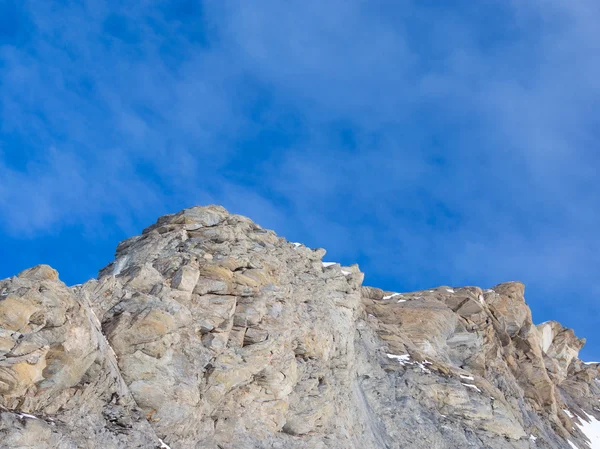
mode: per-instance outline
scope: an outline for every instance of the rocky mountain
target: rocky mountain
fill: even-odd
[[[490,289],[438,287],[430,290],[400,294],[362,286],[363,276],[358,267],[323,263],[324,250],[291,243],[242,216],[232,215],[219,206],[196,207],[159,218],[156,224],[118,245],[115,261],[100,271],[98,278],[73,288],[64,285],[50,266],[39,265],[0,282],[0,448],[20,448],[325,449],[452,449],[456,448],[531,449],[588,449],[600,447],[600,372],[598,364],[585,364],[577,358],[584,341],[555,321],[534,326],[521,282],[503,283]]]

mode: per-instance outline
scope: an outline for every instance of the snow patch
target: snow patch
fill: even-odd
[[[583,432],[590,442],[590,449],[600,449],[600,421],[595,418],[595,417],[584,412],[587,419],[584,418],[580,419],[581,424],[576,424],[582,432]]]
[[[23,413],[12,411],[5,407],[0,404],[0,410],[2,410],[17,416],[18,418],[22,419],[26,418],[31,419],[38,420],[41,419],[33,415],[27,413]]]
[[[402,296],[402,294],[398,293],[393,293],[393,294],[386,296],[383,297],[384,300],[390,299],[396,296]]]
[[[172,449],[161,439],[159,439],[160,444],[161,444],[160,448],[163,449]]]
[[[39,420],[39,418],[33,415],[25,413],[18,413],[18,417],[21,418],[27,418],[32,419]]]
[[[352,274],[351,272],[345,270],[341,270],[342,274],[345,274],[343,275],[348,276]]]
[[[300,247],[301,245],[302,247],[302,244],[297,242],[292,242],[292,245],[296,248]]]
[[[480,302],[480,303],[484,304],[485,302],[484,297],[481,293],[478,298]]]
[[[123,257],[118,259],[115,263],[113,269],[113,275],[116,276],[121,273],[126,264],[129,260],[130,257],[131,256],[127,255]]]
[[[481,393],[481,390],[475,385],[464,383],[461,384],[467,387],[471,388]]]
[[[460,377],[461,378],[467,380],[473,380],[475,379],[471,376],[466,376],[461,374]]]
[[[446,289],[447,292],[451,293],[455,293],[456,292],[452,289]]]
[[[590,361],[592,362],[582,362],[586,365],[591,365],[600,364],[600,362]]]
[[[397,355],[391,354],[386,354],[388,358],[395,360],[397,360],[401,365],[405,365],[406,363],[410,364],[409,359],[410,361],[410,355],[408,354]]]
[[[534,443],[537,439],[538,438],[533,435],[530,435],[529,440],[534,441]]]
[[[563,410],[568,417],[572,419],[575,417],[570,411],[571,410],[565,409],[563,409]]]
[[[405,299],[401,299],[396,302],[398,303],[402,303],[407,301]]]
[[[322,266],[324,267],[328,267],[336,264],[336,262],[322,262]]]
[[[413,366],[415,365],[419,367],[422,372],[427,373],[431,373],[431,371],[425,366],[433,364],[425,359],[423,362],[410,362],[410,355],[408,354],[397,355],[391,354],[386,354],[388,358],[398,361],[402,366],[409,365]]]
[[[427,364],[431,364],[430,362],[424,361],[423,363],[419,363],[417,362],[418,367],[420,368],[422,372],[429,373],[431,373],[431,371],[424,366]]]
[[[552,344],[553,340],[552,328],[551,325],[543,323],[545,324],[540,325],[543,326],[542,330],[541,349],[545,354]]]

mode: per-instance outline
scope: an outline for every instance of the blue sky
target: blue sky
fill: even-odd
[[[302,1],[60,1],[0,0],[0,279],[40,262],[52,264],[69,285],[87,280],[112,259],[117,242],[140,231],[160,215],[198,204],[219,203],[294,241],[328,249],[327,260],[361,264],[368,284],[402,292],[442,285],[492,285],[513,279],[523,280],[536,323],[555,318],[589,340],[582,358],[600,360],[600,285],[599,196],[600,142],[600,4],[594,0],[568,2],[555,0],[417,1],[342,0]]]

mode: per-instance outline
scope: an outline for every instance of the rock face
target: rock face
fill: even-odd
[[[325,251],[290,243],[247,219],[215,206],[193,208],[160,218],[156,224],[118,245],[115,261],[100,271],[98,279],[70,288],[59,281],[57,272],[47,266],[37,266],[0,283],[0,448],[106,448],[239,449],[278,448],[401,449],[502,448],[593,449],[585,427],[600,417],[599,366],[584,364],[576,357],[584,342],[555,321],[535,326],[524,298],[524,286],[517,282],[501,284],[492,289],[439,287],[433,290],[400,294],[362,286],[363,275],[358,268],[321,263]]]

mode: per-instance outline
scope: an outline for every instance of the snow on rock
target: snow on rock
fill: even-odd
[[[160,448],[163,449],[171,449],[170,446],[169,446],[165,443],[164,442],[162,439],[159,439],[160,445],[161,443]]]
[[[407,301],[405,299],[401,299],[396,302],[398,303],[402,303]]]
[[[123,256],[125,257],[120,258],[115,262],[112,275],[116,276],[121,273],[121,272],[129,260],[130,256],[128,255]]]
[[[419,363],[417,362],[418,367],[424,372],[427,373],[431,373],[431,371],[424,366],[432,363],[429,362],[427,361],[422,362],[424,363]]]
[[[530,435],[529,440],[530,440],[534,442],[537,440],[537,437],[533,436],[535,435]]]
[[[322,266],[325,268],[336,265],[340,265],[336,262],[322,262]],[[352,272],[347,270],[342,269],[341,271],[343,275],[348,276],[352,274]]]
[[[402,294],[398,293],[393,293],[393,294],[386,296],[383,297],[384,300],[390,299],[396,296],[402,296]]]
[[[410,365],[409,359],[410,361],[410,355],[408,354],[397,355],[391,354],[386,354],[388,358],[395,360],[396,360],[401,363],[399,364],[405,365],[403,364],[409,363]]]
[[[24,418],[39,420],[39,418],[33,415],[27,413],[12,411],[0,404],[0,410],[10,413],[13,415],[15,415],[19,418],[23,419]]]
[[[423,362],[410,362],[410,355],[408,354],[397,355],[393,354],[386,354],[388,358],[398,361],[402,366],[409,365],[415,365],[420,368],[422,372],[427,373],[431,373],[431,371],[425,366],[433,364],[425,359]]]
[[[572,419],[575,417],[568,409],[563,409],[563,410],[568,417]]]
[[[595,417],[584,412],[585,417],[580,419],[581,424],[576,424],[582,432],[587,437],[590,442],[589,449],[600,449],[600,421],[595,418]]]
[[[292,242],[292,245],[296,248],[300,247],[301,245],[302,247],[302,244],[297,242]]]
[[[446,289],[447,292],[451,293],[455,293],[456,292],[452,289]]]
[[[461,384],[467,387],[471,388],[481,393],[481,390],[475,385],[464,383]]]
[[[467,380],[473,380],[475,379],[471,376],[466,376],[461,374],[460,377],[461,378]]]

